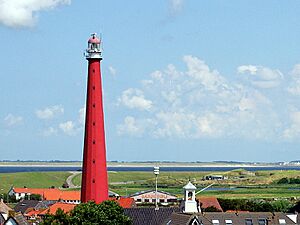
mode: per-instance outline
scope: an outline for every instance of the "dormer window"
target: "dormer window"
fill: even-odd
[[[279,219],[279,224],[286,224],[286,220],[284,219]]]
[[[226,225],[232,225],[232,220],[225,220]]]
[[[219,225],[220,224],[219,220],[213,219],[212,222],[213,225]]]
[[[252,219],[245,219],[245,225],[253,225],[253,223]]]
[[[265,219],[258,219],[258,224],[261,225],[267,225],[267,220]]]

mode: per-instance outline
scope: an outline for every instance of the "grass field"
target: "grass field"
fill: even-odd
[[[47,188],[53,186],[57,187],[61,187],[65,181],[66,179],[70,174],[69,172],[26,172],[22,173],[0,173],[0,193],[7,192],[10,188],[11,186],[18,187],[24,187],[24,186],[32,188]]]
[[[300,171],[263,171],[251,172],[240,169],[227,172],[216,172],[212,171],[208,172],[161,172],[159,176],[159,182],[160,190],[166,191],[182,197],[182,187],[186,184],[189,179],[200,189],[212,183],[216,184],[212,187],[234,187],[234,189],[225,191],[209,190],[203,192],[198,196],[214,196],[224,198],[300,198],[300,190],[296,190],[300,185],[277,185],[276,181],[284,177],[296,177],[300,175]],[[139,191],[153,189],[154,187],[154,176],[152,172],[108,172],[109,177],[110,189],[122,195],[128,195]],[[203,181],[202,178],[206,175],[212,175],[214,174],[223,175],[228,177],[228,180],[216,181]],[[79,173],[73,180],[74,185],[80,185],[81,181],[81,175]]]
[[[218,188],[222,187],[233,188],[229,190],[207,190],[199,194],[199,196],[212,196],[224,198],[300,198],[300,194],[299,185],[279,185],[275,183],[283,177],[294,178],[300,176],[300,172],[291,170],[287,171],[261,171],[251,172],[241,169],[225,172],[216,172],[212,171],[206,172],[161,172],[159,176],[159,190],[167,191],[182,197],[182,187],[187,183],[189,179],[200,189],[214,182],[214,187]],[[70,173],[68,172],[32,172],[30,173],[6,173],[0,174],[0,192],[6,192],[12,185],[16,187],[23,187],[23,186],[39,188],[46,188],[52,186],[61,187]],[[154,189],[154,176],[152,172],[108,172],[110,189],[121,195],[128,195],[140,191]],[[218,181],[209,181],[201,179],[207,175],[224,175],[229,179]],[[81,184],[81,173],[73,178],[73,182],[76,186]]]

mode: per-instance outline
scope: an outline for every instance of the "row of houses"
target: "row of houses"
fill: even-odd
[[[190,181],[183,187],[184,191],[184,199],[179,199],[174,195],[161,191],[156,194],[153,190],[139,192],[128,197],[121,197],[115,194],[110,199],[115,201],[124,208],[124,213],[133,219],[133,225],[226,225],[300,225],[300,217],[296,214],[288,214],[280,212],[224,212],[216,198],[212,197],[196,198],[196,188]],[[37,223],[42,220],[47,213],[54,214],[59,208],[66,212],[71,211],[80,201],[80,193],[78,190],[77,194],[71,195],[73,191],[67,194],[59,192],[68,192],[60,190],[52,190],[48,193],[49,190],[33,189],[26,188],[24,189],[13,188],[9,193],[18,196],[28,196],[39,193],[43,196],[43,200],[21,200],[15,207],[12,215],[12,210],[0,205],[0,225],[24,225]],[[160,201],[160,208],[155,208],[151,203],[155,202],[156,198]],[[204,212],[207,207],[214,207],[218,212]],[[144,207],[137,207],[142,204]],[[177,204],[172,204],[176,201]]]

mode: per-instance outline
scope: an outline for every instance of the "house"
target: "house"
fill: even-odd
[[[60,209],[64,211],[66,213],[70,212],[72,210],[76,207],[77,204],[72,204],[60,202],[56,202],[56,203],[52,205],[47,209],[44,210],[38,213],[40,214],[37,215],[41,216],[45,216],[47,214],[55,214],[58,209]]]
[[[45,188],[47,189],[39,188],[18,188],[12,187],[9,192],[8,194],[11,196],[15,196],[16,200],[25,199],[26,196],[29,196],[29,199],[31,195],[36,194],[41,196],[42,200],[53,201],[58,201],[73,204],[79,204],[80,202],[81,191],[66,191],[55,188]],[[109,191],[109,196],[112,197],[119,196],[118,194],[113,192]]]
[[[153,207],[148,207],[146,208],[130,208],[124,209],[124,214],[128,216],[132,219],[133,223],[133,225],[160,225],[164,224],[164,221],[168,220],[174,211],[175,212],[179,212],[179,208],[178,207],[174,207],[160,208],[157,210]]]
[[[19,212],[23,214],[24,214],[30,211],[35,210],[45,209],[49,207],[46,202],[42,201],[34,200],[23,200],[19,202],[18,202],[14,208],[14,209],[15,212]]]
[[[55,201],[59,201],[59,200],[63,202],[70,203],[79,204],[80,202],[80,191],[64,191],[59,189],[53,188],[44,189],[40,188],[11,188],[11,189],[8,194],[11,196],[15,196],[16,200],[24,199],[26,197],[24,196],[29,196],[35,194],[40,195],[42,199],[42,200]]]
[[[150,190],[146,191],[138,192],[129,196],[134,199],[137,204],[144,203],[155,203],[156,199],[156,194],[155,190]],[[167,192],[161,191],[157,191],[157,198],[159,203],[165,203],[165,204],[177,202],[177,196],[171,194]]]
[[[12,209],[6,205],[3,201],[3,199],[1,199],[0,202],[0,214],[6,221],[7,217],[8,219],[9,211],[12,211]],[[1,218],[0,220],[1,222]]]
[[[203,180],[225,180],[229,178],[222,175],[208,175],[204,177]]]
[[[277,212],[278,213],[262,212],[258,212],[236,213],[213,212],[203,213],[196,213],[192,214],[176,213],[175,212],[169,217],[171,218],[163,223],[165,225],[184,225],[182,224],[191,225],[297,225],[297,215],[293,214],[288,214]]]

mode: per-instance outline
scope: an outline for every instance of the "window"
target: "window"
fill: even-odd
[[[219,220],[212,220],[213,225],[219,225],[219,223],[220,225]]]
[[[232,225],[232,220],[225,220],[226,225]]]
[[[258,224],[261,225],[267,225],[267,220],[265,219],[258,219]]]
[[[146,199],[143,201],[148,202],[149,202],[149,199]]]
[[[252,219],[245,219],[245,224],[248,225],[253,225],[253,223]]]
[[[286,224],[286,223],[285,219],[279,219],[279,224]]]
[[[165,199],[159,199],[159,202],[164,203],[165,201]]]
[[[136,199],[137,202],[141,202],[143,200],[139,199]]]

